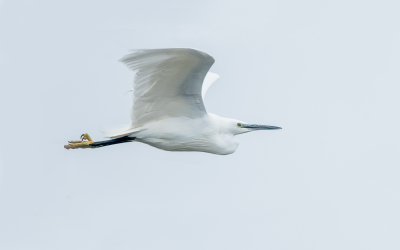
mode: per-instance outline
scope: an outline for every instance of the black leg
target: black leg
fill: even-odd
[[[135,138],[136,137],[130,137],[126,136],[124,137],[118,138],[110,140],[94,142],[89,145],[92,147],[102,147],[117,144],[128,142],[132,142]]]

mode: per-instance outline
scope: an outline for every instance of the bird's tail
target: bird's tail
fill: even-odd
[[[130,125],[126,125],[126,126],[118,128],[110,129],[103,129],[102,133],[103,133],[104,136],[109,138],[112,139],[116,139],[126,137],[134,133],[142,130],[144,128],[138,127],[140,128],[132,128],[132,126]]]

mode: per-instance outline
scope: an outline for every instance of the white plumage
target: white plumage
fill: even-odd
[[[215,60],[210,56],[205,53],[189,49],[157,49],[153,50],[138,50],[131,54],[124,56],[120,61],[126,64],[128,68],[136,72],[134,80],[133,93],[133,105],[131,117],[132,121],[132,127],[138,127],[150,122],[170,117],[174,117],[181,116],[191,118],[198,118],[203,116],[206,112],[202,99],[201,93],[203,81],[208,71],[213,64]]]
[[[125,56],[121,60],[127,67],[135,72],[133,88],[133,104],[131,114],[132,123],[127,127],[112,131],[108,135],[112,140],[100,142],[92,142],[87,134],[82,136],[90,141],[83,146],[78,143],[66,146],[66,148],[92,147],[91,148],[106,146],[134,140],[168,151],[199,151],[223,155],[235,152],[238,145],[235,135],[261,129],[281,129],[278,127],[263,125],[248,124],[238,120],[220,117],[206,111],[203,101],[207,89],[220,77],[216,74],[208,72],[215,60],[209,55],[198,50],[183,48],[155,49],[137,50]]]

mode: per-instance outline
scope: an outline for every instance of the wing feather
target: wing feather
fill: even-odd
[[[204,99],[206,93],[209,88],[219,77],[219,75],[211,72],[208,72],[204,80],[202,88],[202,98]]]
[[[136,72],[134,79],[133,90],[133,105],[131,114],[132,124],[131,128],[135,128],[150,122],[170,117],[174,117],[181,116],[191,118],[201,117],[207,113],[203,103],[202,94],[202,85],[205,77],[215,60],[209,55],[203,52],[197,50],[184,48],[182,49],[159,49],[137,50],[132,53],[125,56],[120,60],[130,69]]]

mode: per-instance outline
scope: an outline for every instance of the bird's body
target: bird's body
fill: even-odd
[[[214,58],[203,52],[192,49],[155,49],[153,50],[138,50],[121,59],[130,69],[136,72],[134,81],[133,104],[131,115],[132,122],[129,126],[110,131],[107,136],[112,140],[99,142],[93,142],[87,134],[81,136],[89,141],[73,141],[65,148],[94,148],[132,141],[138,141],[166,151],[197,151],[223,155],[234,153],[239,144],[234,135],[262,129],[279,129],[279,127],[249,124],[234,119],[224,118],[207,112],[203,102],[206,91],[219,76],[208,71],[214,62]]]
[[[139,131],[129,134],[129,137],[134,137],[136,141],[142,142],[157,148],[169,151],[196,151],[205,152],[223,155],[234,153],[239,144],[234,135],[230,133],[229,126],[231,119],[223,118],[213,114],[206,114],[202,117],[193,119],[182,117],[174,117],[150,123],[143,126]]]

